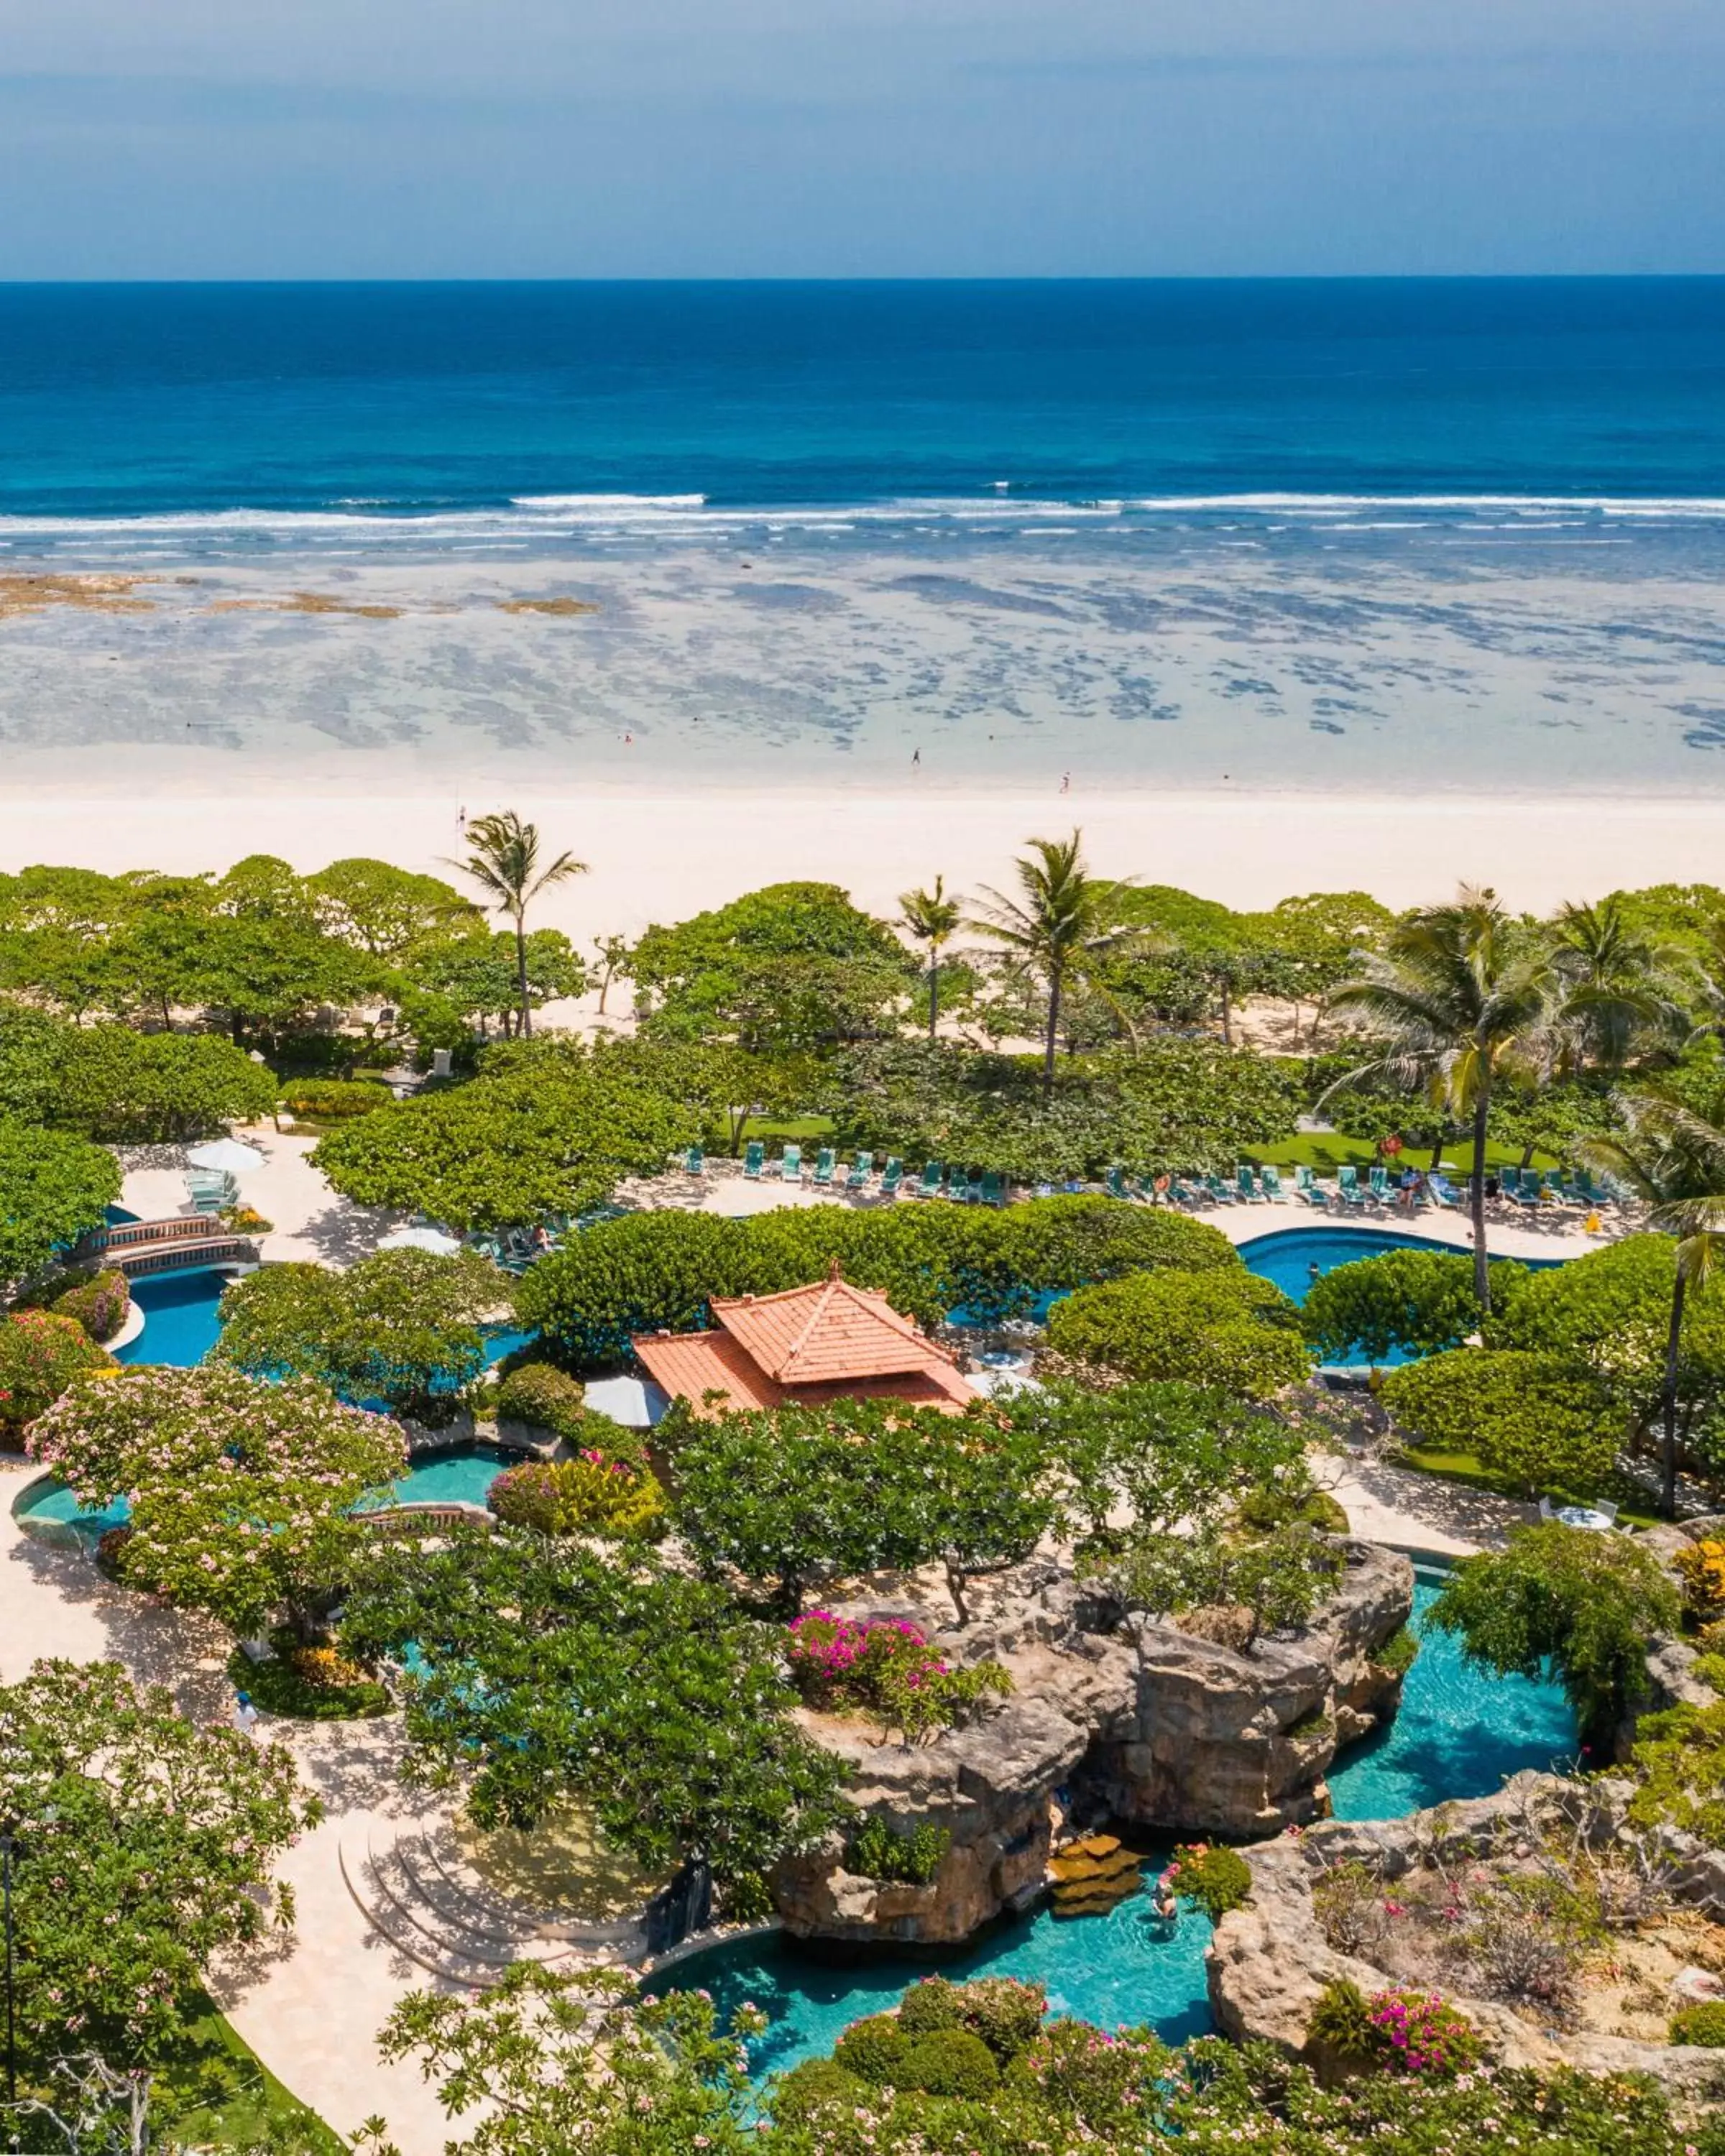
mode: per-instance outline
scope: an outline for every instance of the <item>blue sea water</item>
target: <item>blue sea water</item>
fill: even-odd
[[[1266,494],[1725,497],[1725,280],[1394,280],[1072,282],[0,286],[0,511],[30,516],[151,516],[178,511],[473,509],[557,495],[699,495],[715,506],[880,503],[993,491],[1046,501]]]

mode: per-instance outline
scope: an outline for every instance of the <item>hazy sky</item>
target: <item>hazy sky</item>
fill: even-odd
[[[0,277],[762,275],[1617,271],[1725,271],[1725,8],[1719,0],[0,0]]]

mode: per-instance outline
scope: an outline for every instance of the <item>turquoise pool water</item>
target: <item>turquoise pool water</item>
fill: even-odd
[[[1313,1276],[1312,1267],[1322,1276],[1340,1265],[1381,1255],[1393,1250],[1413,1250],[1452,1255],[1471,1255],[1471,1249],[1427,1237],[1382,1229],[1312,1225],[1273,1232],[1240,1244],[1239,1254],[1250,1271],[1276,1284],[1294,1302],[1303,1304]],[[1516,1259],[1532,1269],[1546,1269],[1565,1262],[1558,1257]]]
[[[506,1463],[493,1450],[465,1446],[413,1466],[391,1490],[386,1502],[462,1501],[484,1507],[491,1482]],[[124,1499],[100,1511],[83,1512],[69,1491],[58,1486],[46,1487],[18,1512],[17,1517],[27,1527],[32,1523],[70,1526],[93,1539],[110,1527],[125,1524],[130,1511]]]
[[[214,1345],[221,1330],[218,1304],[232,1276],[226,1273],[206,1268],[146,1276],[131,1285],[131,1300],[145,1313],[145,1329],[133,1342],[115,1352],[121,1363],[162,1364],[189,1368],[200,1363]]]
[[[1101,1917],[1057,1919],[1045,1909],[999,1922],[957,1953],[814,1950],[778,1938],[739,1943],[696,1955],[665,1971],[653,1989],[706,1988],[725,2013],[749,2000],[768,2014],[773,2025],[752,2048],[752,2067],[761,2076],[826,2053],[850,2021],[892,2005],[907,1986],[933,1968],[955,1978],[997,1974],[1045,1984],[1051,2008],[1110,2027],[1147,2023],[1172,2043],[1210,2028],[1202,1959],[1211,1928],[1201,1916],[1183,1914],[1172,1938],[1161,1937],[1148,1922],[1148,1897],[1140,1896]],[[1572,1756],[1576,1741],[1573,1719],[1557,1687],[1471,1671],[1451,1640],[1421,1628],[1438,1586],[1427,1578],[1416,1583],[1414,1622],[1423,1645],[1405,1685],[1403,1708],[1389,1731],[1358,1748],[1329,1778],[1337,1816],[1350,1819],[1389,1818],[1445,1799],[1490,1794],[1509,1773]]]

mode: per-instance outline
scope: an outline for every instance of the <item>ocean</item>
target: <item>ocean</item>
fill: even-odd
[[[1266,783],[1692,793],[1725,773],[1725,280],[1072,283],[0,287],[0,743],[53,751],[167,743],[273,755],[397,745],[430,761],[516,752],[563,770],[722,756],[727,770],[891,773],[915,755],[949,777],[1014,782],[1075,764],[1127,783],[1204,784],[1248,770]]]

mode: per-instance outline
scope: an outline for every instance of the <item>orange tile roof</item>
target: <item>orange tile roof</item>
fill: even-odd
[[[796,1386],[925,1372],[950,1361],[881,1295],[858,1288],[836,1275],[822,1282],[760,1297],[713,1300],[712,1311],[718,1325],[740,1342],[760,1369],[780,1383]]]
[[[891,1398],[915,1404],[960,1409],[978,1397],[950,1359],[878,1295],[854,1287],[836,1276],[824,1282],[759,1298],[719,1299],[712,1303],[719,1329],[686,1335],[663,1333],[638,1337],[631,1343],[644,1368],[670,1396],[685,1398],[699,1414],[771,1408],[792,1404],[816,1406],[844,1398]],[[702,1398],[709,1392],[723,1394],[709,1406]]]

